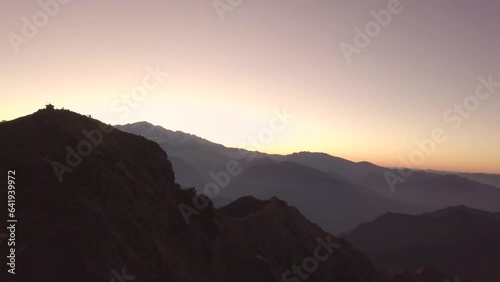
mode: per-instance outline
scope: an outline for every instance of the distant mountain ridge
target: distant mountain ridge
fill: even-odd
[[[98,121],[66,110],[46,109],[31,115],[0,124],[0,157],[0,166],[3,171],[16,170],[17,200],[23,206],[16,211],[18,241],[26,245],[26,250],[17,254],[16,262],[21,270],[16,275],[16,281],[109,281],[117,273],[138,281],[201,281],[249,281],[277,282],[287,275],[291,281],[299,279],[291,271],[310,257],[315,257],[315,249],[322,248],[323,259],[314,271],[308,271],[308,281],[383,282],[407,282],[404,277],[413,277],[422,282],[442,282],[445,277],[441,273],[428,269],[424,271],[389,274],[377,271],[365,255],[355,249],[346,241],[330,235],[302,216],[298,210],[275,198],[263,201],[250,197],[244,197],[220,209],[214,209],[208,198],[205,208],[187,225],[177,207],[183,203],[191,203],[196,194],[194,189],[180,189],[167,155],[158,144],[139,136],[111,129]],[[74,147],[82,153],[80,162],[71,164],[71,169],[60,182],[53,168],[54,161],[63,162],[68,159],[68,149]],[[87,151],[79,150],[90,136],[85,132],[93,132],[94,146]],[[5,185],[0,188],[2,195],[7,195]],[[97,134],[99,128],[107,130],[101,135]]]
[[[192,135],[174,132],[145,122],[115,126],[124,131],[140,135],[157,142],[172,157],[173,167],[180,184],[185,187],[194,187],[203,194],[205,185],[214,181],[209,175],[223,171],[230,161],[236,160],[241,168],[241,173],[231,177],[229,184],[220,192],[218,204],[226,204],[237,197],[249,195],[262,199],[277,196],[295,205],[309,218],[331,232],[337,233],[349,231],[361,223],[370,221],[387,212],[406,213],[417,214],[456,205],[463,205],[490,211],[500,211],[500,189],[459,176],[416,171],[402,183],[398,184],[394,193],[390,189],[384,173],[392,170],[367,162],[355,162],[321,153],[301,152],[288,155],[273,155],[222,146]],[[170,142],[174,135],[179,135],[176,140],[183,139],[183,142]],[[311,188],[307,185],[313,181],[317,184]],[[280,173],[287,177],[276,177]],[[303,193],[308,193],[308,197],[302,197]],[[167,134],[169,138],[160,138]],[[290,163],[299,164],[292,167]],[[285,179],[296,179],[291,182]],[[345,200],[337,202],[338,198]]]
[[[354,228],[361,222],[372,220],[379,214],[389,211],[395,211],[417,213],[425,209],[421,207],[412,205],[406,205],[384,197],[344,180],[298,163],[287,161],[278,162],[273,160],[264,162],[256,161],[246,169],[225,188],[221,192],[220,196],[229,199],[235,199],[247,195],[251,195],[260,199],[267,199],[273,197],[277,197],[284,200],[298,208],[307,218],[323,227],[330,232],[337,234]]]
[[[500,277],[498,266],[500,262],[500,213],[492,213],[463,206],[456,206],[420,215],[410,215],[390,213],[385,214],[373,221],[361,225],[349,233],[345,238],[369,255],[376,265],[382,269],[395,269],[399,268],[412,269],[417,269],[427,265],[432,265],[445,273],[455,273],[459,275],[469,277],[477,281],[496,282]]]

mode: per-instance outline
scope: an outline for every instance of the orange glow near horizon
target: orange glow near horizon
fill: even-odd
[[[114,124],[147,121],[167,129],[184,131],[230,147],[238,147],[267,127],[277,111],[285,109],[296,117],[267,144],[259,144],[262,152],[286,154],[301,151],[323,152],[354,161],[367,161],[383,166],[398,167],[400,156],[407,159],[418,147],[414,141],[428,139],[435,128],[443,128],[448,138],[416,168],[454,171],[500,173],[500,86],[454,129],[455,122],[442,118],[445,113],[474,93],[480,83],[477,77],[490,75],[500,82],[499,57],[500,39],[497,28],[500,22],[493,7],[484,7],[484,13],[465,8],[452,16],[446,13],[449,3],[413,3],[399,16],[397,24],[391,24],[348,64],[339,46],[342,41],[353,42],[355,26],[361,26],[370,20],[370,9],[386,6],[383,1],[320,1],[312,3],[296,0],[279,3],[264,1],[246,1],[221,21],[210,3],[188,3],[184,1],[150,1],[141,3],[129,0],[110,3],[93,0],[67,3],[27,44],[19,45],[20,53],[15,53],[8,39],[0,41],[0,52],[3,105],[0,120],[9,120],[35,112],[48,102]],[[22,19],[40,10],[37,1],[14,3],[0,2],[1,34],[21,33]],[[123,97],[130,96],[134,88],[142,85],[148,69],[157,67],[171,75],[148,92],[145,98],[124,110]],[[490,14],[493,25],[483,19]]]

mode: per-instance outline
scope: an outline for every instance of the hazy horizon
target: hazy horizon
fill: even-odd
[[[302,151],[322,152],[354,161],[368,161],[382,166],[396,167],[418,149],[415,140],[431,139],[434,129],[440,128],[447,137],[416,168],[446,171],[500,173],[500,86],[470,111],[459,114],[454,107],[473,95],[486,78],[500,83],[500,38],[498,34],[500,3],[492,0],[473,2],[463,0],[438,2],[401,0],[397,14],[392,14],[390,22],[358,53],[347,59],[341,48],[343,42],[353,45],[357,27],[362,28],[374,19],[371,11],[385,11],[391,1],[288,1],[284,3],[261,1],[244,1],[220,17],[210,1],[155,1],[138,3],[130,0],[110,3],[95,1],[66,1],[32,37],[17,45],[12,43],[12,34],[23,35],[23,16],[32,22],[34,14],[43,11],[38,2],[0,2],[3,38],[0,42],[1,75],[5,101],[0,120],[9,120],[30,114],[50,103],[113,124],[122,124],[145,121],[173,130],[180,130],[229,147],[238,147],[267,126],[277,110],[286,110],[296,118],[259,151],[284,154]],[[140,100],[127,104],[121,99],[143,83],[144,77],[156,69],[168,74]],[[493,87],[482,86],[481,93]]]
[[[27,1],[0,1],[0,72],[3,102],[0,117],[0,161],[6,182],[0,189],[4,199],[5,227],[0,235],[8,282],[65,281],[292,282],[411,282],[499,282],[500,270],[500,136],[500,0],[283,0],[180,0],[122,1],[31,0]]]

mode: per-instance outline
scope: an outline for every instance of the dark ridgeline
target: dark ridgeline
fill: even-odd
[[[182,190],[176,182],[171,163],[159,145],[142,137],[116,130],[111,131],[99,121],[65,110],[44,109],[28,116],[0,124],[0,166],[4,172],[10,169],[16,169],[17,242],[25,247],[17,256],[15,281],[115,281],[116,274],[125,273],[128,281],[282,281],[283,273],[313,254],[318,244],[318,238],[326,241],[329,235],[320,228],[303,217],[298,210],[275,198],[265,201],[244,197],[221,209],[216,209],[210,204],[187,225],[177,207],[182,203],[191,204],[195,189]],[[341,245],[309,276],[307,281],[370,282],[443,282],[445,276],[431,269],[414,272],[393,272],[394,279],[376,270],[366,256],[352,247],[347,241],[332,236],[332,241]],[[81,144],[93,144],[89,155],[67,159],[68,147],[86,154],[89,148]],[[57,161],[57,168],[69,170],[61,175],[61,183],[54,170]],[[7,194],[5,184],[1,188],[2,199]],[[288,281],[301,281],[297,276],[291,275]],[[0,215],[5,219],[5,208]]]
[[[288,155],[280,155],[251,152],[223,146],[193,135],[177,131],[176,132],[144,122],[115,126],[121,130],[143,136],[158,143],[170,155],[177,182],[186,187],[195,187],[202,193],[206,184],[215,181],[210,177],[210,173],[224,171],[226,164],[233,160],[237,160],[242,170],[238,175],[233,176],[228,184],[214,200],[214,206],[219,207],[242,196],[251,195],[260,199],[266,199],[275,196],[298,208],[304,216],[327,231],[336,234],[349,232],[361,223],[371,221],[388,212],[418,214],[457,205],[464,205],[474,208],[490,211],[500,211],[500,189],[490,185],[455,175],[416,171],[402,183],[396,183],[394,192],[390,189],[385,177],[386,172],[399,173],[367,162],[355,162],[321,153],[301,152]]]
[[[456,206],[421,215],[410,215],[390,213],[384,215],[372,222],[360,225],[346,236],[347,240],[367,254],[376,265],[385,269],[398,268],[414,269],[424,265],[432,265],[442,271],[472,278],[477,281],[490,282],[498,282],[500,275],[500,220],[500,213],[492,213],[460,206]]]

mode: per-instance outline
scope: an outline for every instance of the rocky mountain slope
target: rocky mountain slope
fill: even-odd
[[[387,212],[418,214],[457,205],[463,205],[490,211],[500,211],[500,190],[492,186],[481,183],[456,175],[416,171],[402,182],[398,182],[392,191],[387,181],[386,172],[398,176],[398,170],[381,167],[368,162],[355,162],[323,153],[300,152],[288,155],[270,155],[258,152],[251,152],[235,148],[229,148],[186,133],[172,131],[144,122],[115,126],[122,130],[143,136],[158,143],[170,156],[179,183],[186,187],[194,187],[201,193],[205,193],[205,187],[215,180],[209,175],[224,172],[228,163],[236,161],[241,169],[237,175],[232,175],[229,183],[213,201],[216,206],[223,205],[239,197],[249,195],[266,200],[274,195],[297,207],[308,218],[330,232],[338,233],[347,232],[364,222],[370,221]],[[306,192],[308,197],[302,197]]]
[[[115,130],[93,119],[64,110],[46,109],[22,118],[0,124],[0,171],[15,170],[17,237],[16,275],[7,277],[9,281],[202,281],[302,281],[377,282],[396,282],[409,281],[377,271],[365,255],[355,249],[345,240],[333,237],[307,220],[294,208],[275,198],[263,202],[247,196],[217,211],[205,197],[195,197],[194,189],[182,190],[176,182],[170,161],[159,145],[142,137]],[[179,209],[180,205],[193,205],[193,198],[199,211],[186,222]],[[443,275],[438,274],[418,281],[431,282],[442,282]],[[0,188],[3,202],[8,189],[5,185]],[[407,273],[411,277],[419,277],[419,273]],[[2,208],[3,219],[7,215]]]

